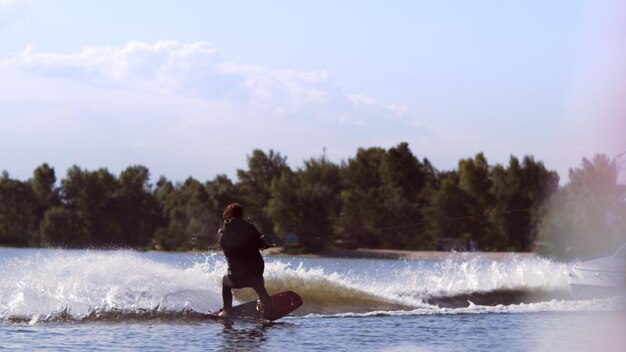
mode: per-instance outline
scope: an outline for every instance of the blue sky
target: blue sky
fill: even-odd
[[[619,1],[253,1],[36,1],[0,0],[0,168],[19,178],[28,179],[36,166],[46,161],[56,168],[59,179],[72,164],[91,169],[105,166],[115,173],[132,164],[146,165],[154,175],[181,181],[190,175],[203,181],[224,173],[235,179],[236,169],[246,168],[246,158],[254,148],[273,149],[286,156],[292,169],[301,166],[303,160],[326,153],[336,163],[353,156],[358,147],[380,146],[388,148],[406,140],[417,157],[427,157],[440,170],[454,169],[459,159],[483,152],[491,163],[507,163],[510,155],[532,155],[567,180],[567,169],[598,152],[613,156],[626,149],[626,107],[621,96],[626,86],[626,7]]]

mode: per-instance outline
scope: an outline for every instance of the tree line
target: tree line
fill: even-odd
[[[601,154],[590,160],[584,159],[582,168],[569,170],[571,182],[560,188],[558,175],[530,156],[520,159],[512,155],[507,165],[490,165],[482,153],[459,161],[457,170],[439,171],[426,158],[418,159],[404,142],[391,148],[359,148],[354,157],[337,164],[322,156],[307,160],[295,170],[288,166],[286,157],[275,151],[254,150],[248,158],[247,169],[237,171],[236,183],[223,174],[203,183],[191,177],[182,182],[174,182],[162,176],[154,184],[150,183],[150,172],[145,166],[130,166],[116,176],[105,168],[89,171],[73,165],[59,183],[54,168],[45,163],[34,170],[32,178],[25,181],[14,179],[5,171],[0,178],[0,245],[21,247],[114,248],[118,247],[166,250],[188,250],[216,244],[222,209],[230,202],[239,202],[244,206],[247,217],[263,232],[270,237],[281,239],[288,233],[297,234],[298,241],[291,244],[291,251],[318,252],[341,243],[351,243],[358,247],[421,250],[433,250],[441,238],[460,238],[477,242],[481,250],[530,251],[538,243],[555,255],[564,256],[578,254],[590,246],[585,231],[603,231],[607,234],[605,244],[593,244],[595,250],[605,249],[620,240],[620,227],[624,220],[623,193],[617,184],[615,163]]]

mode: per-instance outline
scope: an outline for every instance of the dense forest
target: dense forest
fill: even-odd
[[[5,170],[0,178],[0,245],[24,247],[107,248],[125,248],[171,250],[205,249],[215,245],[223,207],[233,201],[241,203],[246,211],[246,217],[268,236],[280,240],[288,233],[297,234],[297,241],[289,240],[287,248],[292,251],[318,252],[334,246],[353,245],[359,247],[422,250],[434,250],[439,239],[454,238],[475,241],[482,251],[530,251],[539,244],[542,250],[560,257],[574,256],[607,250],[624,239],[624,192],[616,182],[617,169],[615,163],[604,155],[597,155],[591,160],[583,159],[581,167],[570,169],[570,182],[560,188],[558,175],[530,156],[520,159],[512,155],[507,165],[490,165],[482,153],[459,161],[457,170],[439,172],[426,158],[419,160],[404,142],[387,150],[380,148],[362,148],[351,158],[338,164],[331,162],[324,156],[304,161],[303,166],[293,171],[288,165],[286,157],[274,151],[254,150],[248,158],[247,170],[238,170],[236,183],[223,174],[205,183],[190,177],[183,182],[174,182],[162,176],[152,185],[149,170],[143,166],[130,166],[116,176],[104,168],[91,171],[73,165],[59,182],[53,167],[44,164],[36,168],[31,179],[24,181],[13,179]]]

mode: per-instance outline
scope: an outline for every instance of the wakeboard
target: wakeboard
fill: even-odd
[[[296,293],[292,291],[284,291],[270,296],[275,308],[274,314],[263,313],[257,308],[258,304],[258,301],[252,301],[235,306],[232,308],[232,312],[226,316],[221,315],[220,312],[211,313],[210,315],[219,318],[224,318],[228,319],[237,318],[258,320],[267,321],[273,321],[279,319],[292,312],[302,305],[303,302],[301,297]]]

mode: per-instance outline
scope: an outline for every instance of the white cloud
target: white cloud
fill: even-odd
[[[248,91],[248,103],[257,108],[268,108],[277,113],[291,113],[307,107],[325,105],[338,96],[332,97],[332,88],[328,81],[328,73],[324,71],[299,71],[287,69],[273,69],[256,65],[244,65],[232,63],[224,63],[217,66],[219,72],[225,75],[239,77],[242,81],[243,85]]]
[[[347,157],[359,146],[381,145],[390,139],[397,143],[411,137],[410,114],[405,107],[382,103],[372,98],[344,93],[326,71],[306,71],[224,62],[215,48],[205,42],[181,43],[174,41],[161,41],[154,43],[130,42],[121,47],[88,47],[73,53],[49,53],[28,46],[23,52],[0,59],[0,117],[3,127],[0,136],[0,148],[16,151],[11,155],[0,156],[0,166],[9,170],[26,170],[18,173],[25,177],[39,163],[47,161],[63,170],[74,163],[84,167],[109,166],[114,170],[136,163],[147,164],[156,173],[180,180],[191,174],[201,178],[209,178],[218,173],[234,174],[234,170],[245,166],[245,156],[255,148],[278,150],[297,162],[318,154],[326,146],[332,156],[339,151],[351,150]],[[401,123],[387,124],[389,118],[400,119]]]
[[[9,58],[0,61],[0,66],[27,73],[33,73],[41,77],[50,76],[95,84],[105,86],[115,83],[130,87],[138,85],[148,87],[174,88],[179,87],[184,80],[188,80],[195,74],[194,70],[206,70],[204,63],[211,60],[217,51],[206,43],[181,44],[175,41],[159,41],[152,45],[140,42],[129,42],[123,48],[109,47],[86,47],[81,52],[68,54],[60,53],[40,53],[34,47],[30,46],[20,53]]]
[[[356,106],[363,106],[369,108],[371,108],[389,111],[391,114],[397,117],[403,117],[409,115],[409,108],[404,105],[396,105],[383,103],[371,97],[361,94],[349,94],[347,97],[350,102]]]
[[[45,101],[67,99],[93,102],[115,98],[113,106],[118,106],[128,98],[141,102],[162,95],[158,104],[180,98],[210,100],[217,104],[230,104],[241,110],[260,115],[268,114],[284,116],[297,114],[323,116],[330,121],[343,121],[352,120],[367,124],[361,115],[369,115],[370,124],[379,118],[387,116],[405,117],[410,114],[406,106],[386,104],[364,95],[352,95],[344,93],[339,86],[331,82],[329,73],[325,71],[301,71],[290,69],[276,69],[263,66],[223,62],[215,48],[203,41],[187,44],[174,41],[160,41],[153,44],[132,41],[121,47],[87,47],[77,53],[47,53],[30,46],[18,54],[0,60],[0,71],[5,76],[3,99]],[[98,111],[110,109],[111,103],[104,106],[90,106]]]
[[[22,81],[28,81],[29,85],[74,85],[76,90],[69,95],[92,93],[99,96],[125,91],[146,96],[157,93],[190,97],[198,97],[230,103],[259,114],[271,114],[286,115],[302,113],[335,116],[334,121],[354,120],[364,122],[363,118],[355,115],[368,114],[374,119],[387,116],[406,117],[410,113],[406,106],[386,104],[364,95],[347,94],[331,81],[327,71],[301,71],[290,69],[276,69],[263,66],[223,62],[215,48],[204,42],[186,44],[173,41],[160,41],[153,44],[132,41],[120,48],[114,47],[87,47],[76,53],[46,53],[29,46],[19,54],[0,60],[0,70],[10,75],[14,72],[23,77]],[[36,99],[37,95],[22,91],[18,95],[26,99]],[[52,87],[47,87],[48,92],[60,93]],[[69,92],[66,86],[62,91]]]

